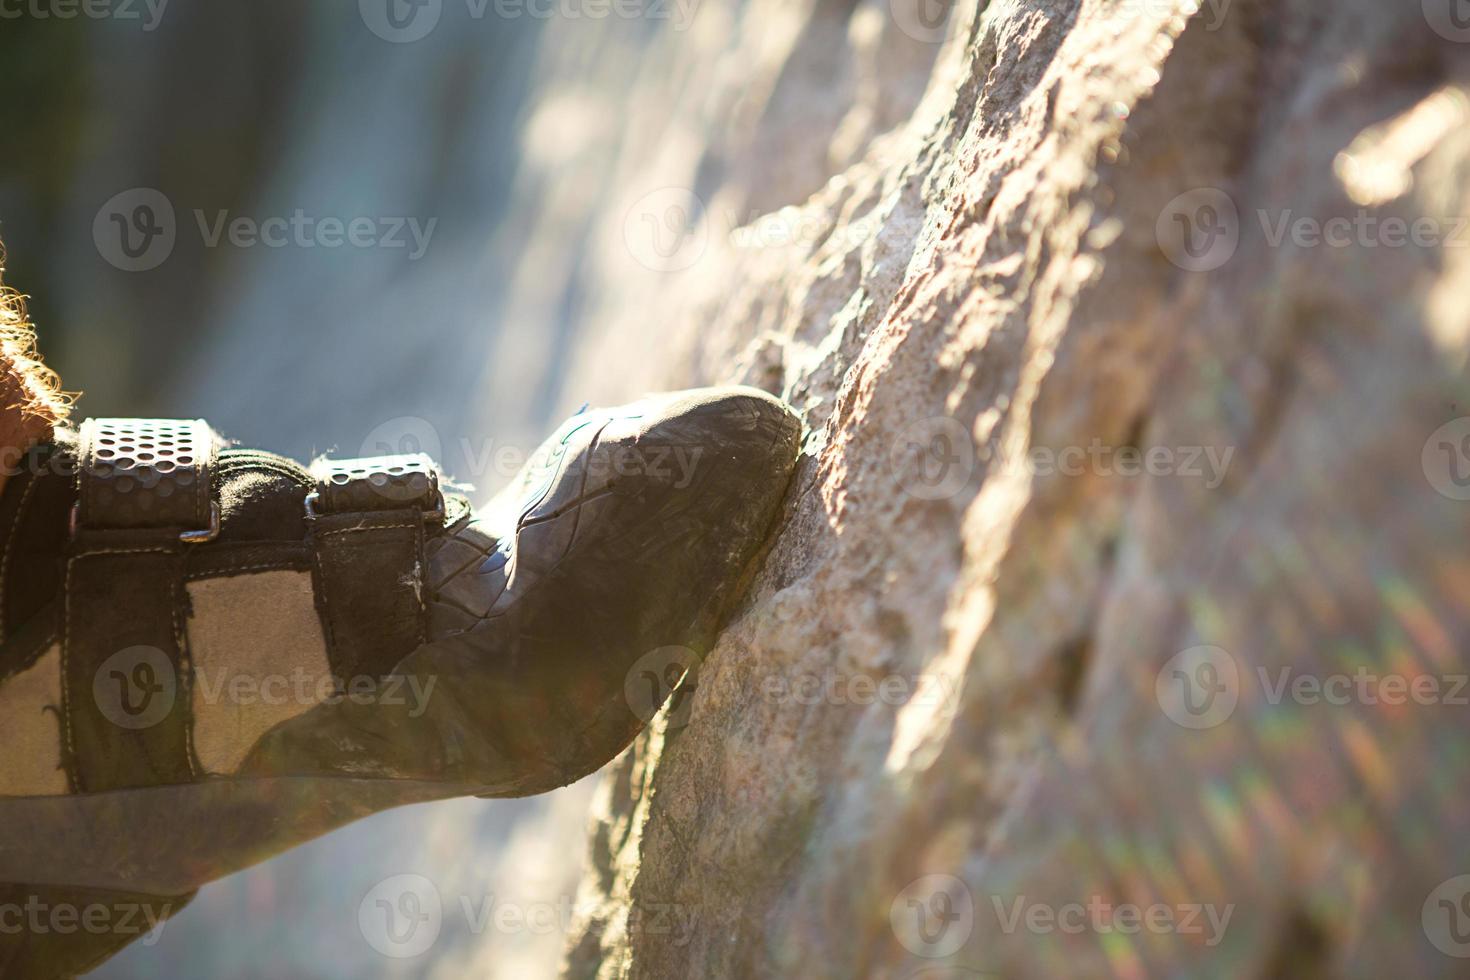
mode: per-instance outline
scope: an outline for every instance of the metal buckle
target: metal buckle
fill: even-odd
[[[214,540],[219,536],[221,527],[221,513],[218,503],[211,502],[210,509],[210,525],[206,529],[182,532],[179,537],[180,541],[186,544],[203,544]]]
[[[210,526],[204,529],[180,532],[179,539],[183,544],[201,544],[211,542],[219,536],[221,528],[221,515],[218,503],[212,502],[210,506]],[[79,530],[79,520],[80,502],[76,502],[71,509],[69,520],[69,534],[71,538],[75,538]]]

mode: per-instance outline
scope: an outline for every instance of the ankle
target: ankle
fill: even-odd
[[[21,453],[31,447],[52,438],[54,426],[65,419],[70,405],[70,398],[62,393],[56,375],[42,364],[35,348],[35,337],[19,296],[0,283],[0,492]]]

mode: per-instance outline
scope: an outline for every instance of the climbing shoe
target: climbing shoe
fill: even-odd
[[[783,402],[753,388],[711,388],[654,396],[621,408],[584,411],[562,425],[500,494],[476,510],[423,455],[300,464],[270,453],[228,447],[201,421],[91,420],[32,451],[0,499],[0,743],[9,747],[0,775],[0,901],[35,896],[176,910],[198,886],[367,814],[396,805],[461,795],[516,796],[546,791],[596,771],[629,743],[713,642],[777,517],[797,456],[802,426]],[[61,975],[85,969],[131,937],[90,941],[24,932],[0,936],[0,974]]]

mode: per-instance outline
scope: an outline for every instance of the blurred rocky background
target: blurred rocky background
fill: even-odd
[[[264,2],[28,3],[0,7],[0,127],[7,151],[0,161],[0,234],[9,252],[9,281],[28,294],[46,356],[82,398],[84,414],[205,417],[232,439],[306,458],[325,451],[347,456],[423,448],[484,494],[514,471],[514,451],[536,445],[560,402],[577,310],[567,283],[577,268],[575,227],[542,245],[542,269],[526,269],[528,228],[540,210],[548,175],[521,167],[529,94],[546,68],[545,11],[446,4],[434,29],[408,41],[385,18],[392,4]],[[364,942],[358,903],[382,879],[413,872],[487,907],[568,907],[574,894],[589,785],[530,801],[462,801],[386,814],[206,889],[155,943],[136,945],[99,971],[98,976],[355,977],[424,976],[424,960],[402,963]],[[443,930],[433,958],[450,977],[485,955],[495,959],[481,976],[535,976],[560,956],[570,912],[487,933],[471,923]],[[564,44],[595,50],[603,28],[643,35],[648,25],[577,22]],[[542,153],[576,143],[582,121],[542,136]],[[518,275],[542,298],[505,318]],[[360,245],[345,233],[364,218]]]
[[[1470,740],[1466,724],[1470,501],[1467,133],[1470,20],[1454,0],[989,0],[733,0],[362,3],[168,7],[154,30],[118,19],[0,23],[7,87],[0,221],[17,285],[34,294],[43,346],[92,413],[204,414],[233,436],[299,453],[425,443],[483,491],[504,477],[489,446],[525,446],[561,411],[650,388],[739,379],[783,394],[806,414],[810,435],[785,522],[748,601],[673,713],[590,784],[534,801],[448,803],[379,816],[206,890],[153,947],[134,947],[98,975],[656,977],[1459,976],[1470,949]],[[428,248],[209,245],[194,214],[289,218],[300,208],[312,217],[438,219]],[[437,939],[424,950],[362,925],[359,907],[387,878],[427,878],[441,901]]]

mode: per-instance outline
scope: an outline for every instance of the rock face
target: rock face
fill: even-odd
[[[576,303],[592,334],[571,392],[609,400],[639,388],[739,380],[780,392],[805,412],[811,430],[785,522],[747,601],[680,701],[601,783],[579,918],[562,967],[568,977],[1458,976],[1470,945],[1470,746],[1463,675],[1470,638],[1470,414],[1467,202],[1470,41],[1446,2],[1191,0],[959,0],[943,21],[926,0],[706,0],[692,21],[619,36],[591,56],[549,34],[552,84],[528,119],[527,156],[561,191],[518,219],[539,230],[593,209]],[[559,293],[525,275],[510,310]],[[631,97],[606,88],[639,64]],[[620,121],[603,110],[615,95],[631,108]],[[587,172],[615,146],[617,167]]]

